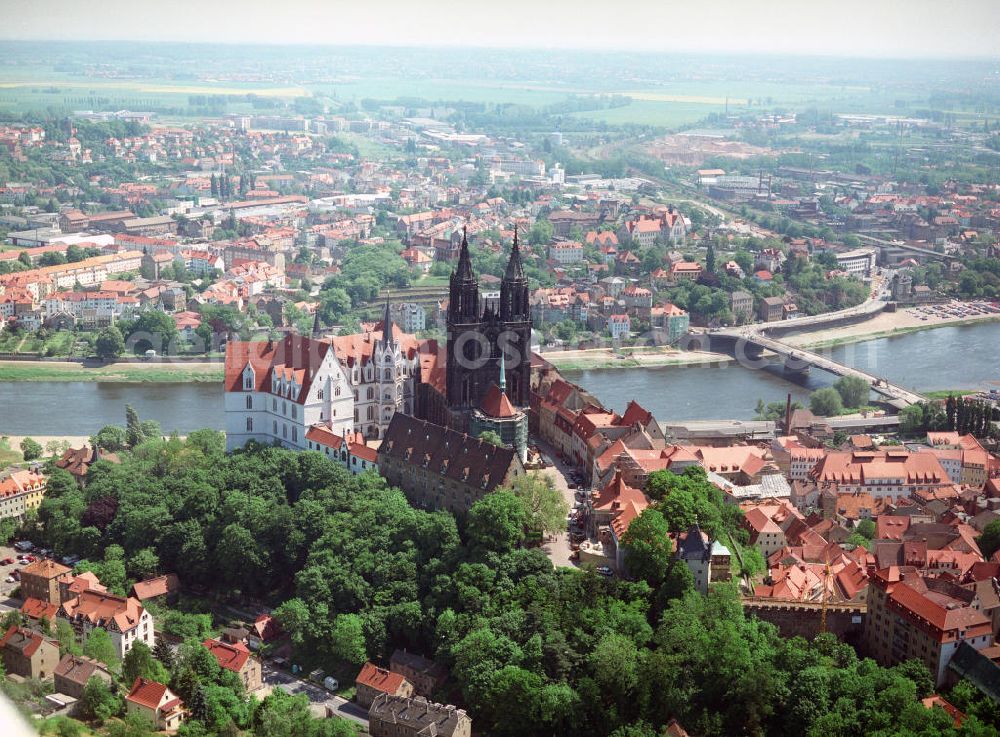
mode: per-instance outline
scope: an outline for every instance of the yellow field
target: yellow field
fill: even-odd
[[[725,105],[728,98],[715,96],[682,95],[637,91],[625,91],[627,92],[615,93],[638,100],[657,102],[690,103],[694,104]],[[730,97],[727,102],[732,105],[743,105],[747,103],[747,99]]]
[[[300,97],[309,96],[309,92],[301,87],[281,87],[263,88],[249,87],[243,88],[200,85],[180,85],[145,83],[134,81],[90,81],[86,82],[66,81],[34,81],[0,82],[0,89],[31,88],[51,87],[73,89],[125,90],[149,93],[222,95],[242,96],[252,94],[262,97]]]

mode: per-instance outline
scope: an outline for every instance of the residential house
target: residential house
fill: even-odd
[[[762,322],[770,322],[779,321],[784,318],[784,304],[785,302],[783,297],[765,297],[760,300],[759,317]]]
[[[824,487],[841,494],[846,493],[869,494],[875,499],[906,497],[918,492],[929,492],[950,488],[954,486],[937,457],[930,453],[911,453],[904,449],[889,449],[884,451],[866,450],[857,450],[849,452],[829,452],[809,473],[809,478]]]
[[[113,463],[120,463],[120,458],[115,454],[107,452],[97,447],[92,448],[87,444],[78,449],[68,448],[55,463],[56,467],[67,471],[76,479],[79,484],[84,485],[89,467],[100,461],[107,461]]]
[[[260,660],[253,656],[243,643],[228,643],[210,639],[206,639],[203,644],[215,658],[221,668],[231,671],[239,676],[246,692],[249,693],[262,687],[262,668]]]
[[[370,662],[366,662],[356,678],[356,694],[355,699],[358,705],[366,709],[370,708],[375,699],[380,695],[384,694],[406,698],[413,696],[415,687],[403,675],[377,666]]]
[[[607,320],[607,328],[613,340],[621,340],[626,339],[630,336],[631,328],[631,321],[629,315],[625,314],[611,314]]]
[[[21,588],[22,598],[27,599],[32,598],[50,604],[61,605],[59,579],[65,575],[70,574],[72,569],[53,560],[47,559],[42,559],[28,565],[21,572]]]
[[[18,521],[23,520],[26,513],[39,507],[43,499],[46,487],[46,475],[35,469],[15,469],[0,479],[0,519],[12,518]]]
[[[698,262],[679,261],[672,264],[669,269],[670,277],[671,282],[676,284],[682,280],[697,280],[703,274],[703,268]]]
[[[56,617],[59,607],[58,603],[49,603],[36,598],[28,597],[24,601],[20,609],[20,612],[25,622],[42,631],[46,631],[50,626],[54,626]]]
[[[891,666],[915,658],[929,667],[936,689],[953,682],[956,678],[948,669],[949,662],[963,642],[980,652],[993,644],[992,622],[989,617],[971,606],[973,593],[944,579],[923,577],[912,567],[893,566],[876,570],[872,576],[864,632],[864,640],[868,651],[880,665]]]
[[[0,641],[0,653],[6,673],[32,679],[44,680],[51,677],[59,661],[59,643],[49,639],[34,631],[24,627],[11,626]]]
[[[71,624],[80,641],[84,640],[94,628],[103,628],[108,632],[118,657],[123,658],[136,642],[142,642],[151,649],[154,645],[154,625],[152,616],[136,598],[119,596],[105,591],[85,590],[76,597],[63,602],[57,616]]]
[[[688,312],[677,306],[670,303],[665,303],[661,305],[652,307],[650,311],[650,323],[654,331],[662,331],[662,341],[674,346],[688,333],[690,325],[690,318]]]
[[[67,653],[58,663],[54,672],[54,689],[56,693],[63,694],[79,700],[83,695],[84,690],[90,678],[98,678],[110,686],[114,680],[113,676],[105,665],[96,660],[84,656]]]
[[[180,583],[177,575],[172,573],[134,583],[131,592],[131,596],[143,603],[152,601],[163,604],[174,602],[179,594],[180,590]]]
[[[443,685],[447,677],[447,673],[444,668],[434,661],[414,653],[396,649],[390,659],[390,671],[401,674],[405,679],[413,685],[414,691],[417,695],[429,697],[439,688]]]
[[[548,258],[557,264],[564,266],[577,264],[583,262],[584,258],[584,253],[583,244],[576,241],[556,241],[548,247]]]
[[[374,737],[471,737],[472,732],[471,728],[472,720],[464,710],[451,705],[444,705],[431,702],[422,697],[407,698],[381,693],[373,701],[369,710],[369,734]]]
[[[737,322],[745,322],[750,320],[753,315],[753,296],[749,293],[741,290],[737,290],[730,295],[730,308]]]
[[[130,691],[125,697],[127,714],[140,714],[158,731],[174,732],[186,720],[188,713],[182,700],[173,693],[166,685],[140,677],[134,681]]]

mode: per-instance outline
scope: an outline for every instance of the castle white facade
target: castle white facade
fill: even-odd
[[[347,374],[329,343],[289,334],[282,342],[251,342],[231,341],[227,346],[226,364],[225,423],[228,451],[243,447],[250,439],[267,444],[278,443],[286,447],[302,450],[308,449],[306,434],[309,428],[320,424],[341,437],[354,429],[354,395]]]
[[[353,407],[354,431],[370,439],[382,438],[395,412],[400,411],[410,415],[414,413],[416,385],[420,375],[420,363],[418,343],[412,334],[396,334],[387,301],[381,331],[374,330],[352,335],[332,338],[332,344],[338,360],[345,368],[354,399]]]

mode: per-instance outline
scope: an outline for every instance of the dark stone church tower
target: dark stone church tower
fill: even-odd
[[[507,396],[516,407],[527,407],[529,403],[531,346],[531,325],[528,285],[521,262],[517,232],[515,232],[514,244],[501,285],[498,314],[492,307],[481,308],[478,281],[473,272],[465,233],[462,241],[457,268],[451,275],[447,327],[447,403],[454,414],[466,415],[478,407],[491,384],[496,383],[502,366],[505,372]]]

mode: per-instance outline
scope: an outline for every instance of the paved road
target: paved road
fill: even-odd
[[[542,440],[536,440],[538,447],[554,465],[548,467],[542,472],[553,478],[556,488],[559,489],[571,509],[576,502],[574,490],[569,488],[569,476],[573,469],[568,465],[560,461],[554,449]],[[576,563],[570,560],[571,551],[569,542],[567,529],[563,529],[550,542],[546,542],[542,548],[550,558],[555,567],[576,567]]]
[[[319,717],[326,717],[328,707],[339,717],[351,720],[367,728],[368,722],[368,713],[356,704],[334,695],[319,685],[297,678],[288,672],[277,668],[268,663],[264,663],[262,668],[264,685],[273,688],[279,688],[292,695],[305,694],[309,700],[312,712]]]

